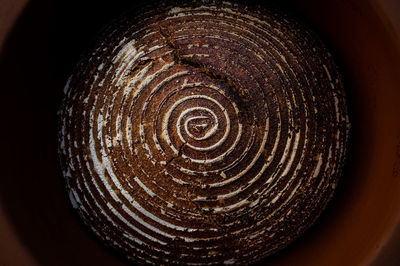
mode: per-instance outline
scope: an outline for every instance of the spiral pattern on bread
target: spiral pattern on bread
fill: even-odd
[[[303,233],[316,219],[332,195],[344,162],[349,127],[342,81],[331,55],[316,35],[302,24],[289,16],[262,8],[251,8],[225,2],[183,2],[178,5],[162,4],[157,7],[129,13],[106,28],[95,49],[83,57],[66,85],[64,102],[60,110],[59,151],[70,200],[84,221],[104,242],[138,264],[179,264],[194,265],[249,264],[280,250]]]

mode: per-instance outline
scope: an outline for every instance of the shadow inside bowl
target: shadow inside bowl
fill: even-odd
[[[15,229],[20,240],[40,265],[127,265],[126,261],[104,247],[82,224],[70,205],[64,187],[64,183],[58,162],[57,147],[57,112],[61,102],[63,87],[80,55],[92,42],[96,32],[108,21],[135,3],[120,0],[111,2],[101,1],[34,1],[29,2],[6,40],[0,59],[0,73],[2,73],[3,101],[3,130],[8,138],[3,138],[5,147],[2,158],[8,165],[0,181],[0,198],[7,218]],[[374,125],[369,114],[376,111],[377,105],[376,92],[359,96],[363,87],[370,86],[362,78],[367,77],[369,82],[380,83],[378,71],[374,65],[358,67],[359,62],[350,60],[348,51],[343,46],[344,40],[339,41],[331,38],[330,31],[336,37],[341,30],[346,34],[346,23],[355,23],[358,18],[349,16],[359,11],[353,10],[348,12],[348,20],[335,21],[334,15],[330,18],[323,19],[319,11],[330,6],[322,4],[314,5],[317,1],[309,1],[302,7],[295,1],[287,1],[288,5],[298,9],[300,13],[310,17],[310,21],[324,21],[317,30],[332,49],[337,52],[335,56],[344,73],[345,85],[347,89],[352,127],[352,134],[347,163],[335,195],[313,227],[287,248],[257,264],[288,265],[296,261],[298,265],[308,265],[310,253],[321,258],[325,256],[323,248],[312,250],[322,238],[338,242],[331,244],[339,247],[345,240],[332,237],[325,231],[340,230],[341,221],[347,221],[362,190],[359,185],[368,181],[360,171],[360,167],[373,164],[373,144]],[[329,262],[323,265],[334,265],[335,258]],[[380,219],[372,213],[370,219]],[[353,252],[349,250],[347,255],[342,255],[339,260]],[[344,33],[343,38],[352,38]]]

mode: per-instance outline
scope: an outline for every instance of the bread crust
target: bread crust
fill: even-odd
[[[316,35],[301,23],[286,15],[263,8],[253,9],[225,2],[183,2],[179,4],[166,4],[127,14],[108,27],[92,52],[84,56],[66,85],[64,101],[60,111],[59,150],[63,172],[72,204],[84,221],[103,241],[137,264],[169,265],[174,264],[199,265],[253,263],[285,247],[310,227],[331,198],[344,163],[349,127],[344,89],[340,75],[332,56]]]

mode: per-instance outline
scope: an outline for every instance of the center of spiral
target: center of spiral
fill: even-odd
[[[211,135],[212,134],[213,134],[216,129],[214,126],[215,125],[215,121],[213,121],[213,118],[211,114],[204,112],[201,113],[193,116],[186,119],[185,124],[185,129],[188,135],[192,138],[196,140],[200,140],[205,139]]]

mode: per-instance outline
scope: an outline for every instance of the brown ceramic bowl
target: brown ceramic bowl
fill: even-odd
[[[81,223],[68,202],[58,164],[56,149],[56,137],[57,113],[63,86],[81,52],[90,44],[92,36],[104,23],[124,10],[132,1],[117,0],[113,1],[21,0],[0,0],[0,45],[1,137],[2,141],[0,191],[0,265],[128,265],[126,261],[104,248]],[[396,0],[286,0],[283,4],[310,24],[333,51],[344,75],[352,124],[351,144],[346,167],[334,197],[318,221],[306,234],[282,251],[263,261],[258,265],[346,265],[400,265],[400,231],[400,36],[400,2]]]

